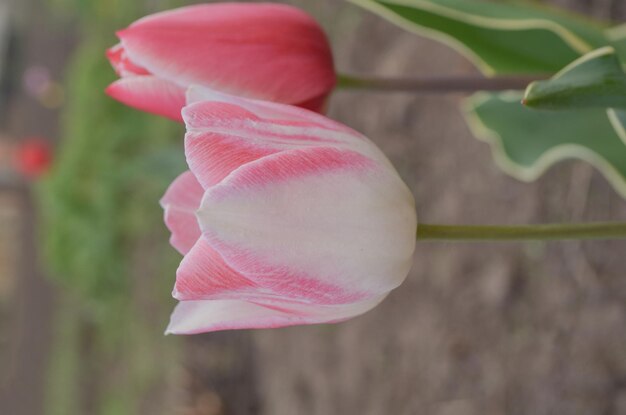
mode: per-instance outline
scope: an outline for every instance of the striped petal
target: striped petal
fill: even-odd
[[[199,207],[204,191],[191,172],[187,171],[174,180],[163,197],[160,202],[164,210],[164,215],[165,223],[172,234],[170,240],[171,245],[184,255],[193,247],[201,235],[200,229],[195,214],[196,211]]]
[[[213,249],[204,238],[199,238],[191,250],[186,254],[177,271],[177,276],[173,296],[180,300],[185,300],[236,298],[248,295],[255,296],[256,285],[226,264],[220,254]]]
[[[359,152],[391,169],[394,169],[380,150],[364,137],[356,132],[316,113],[287,105],[244,99],[200,88],[191,88],[187,100],[193,102],[182,110],[187,129],[185,144],[186,157],[190,168],[206,190],[215,185],[240,166],[277,152],[310,147],[331,146]],[[212,100],[195,102],[203,98]]]
[[[259,146],[244,137],[237,135],[237,131],[228,128],[242,119],[249,120],[256,120],[255,116],[242,108],[230,105],[200,104],[191,108],[187,107],[183,112],[188,131],[185,137],[185,154],[190,168],[201,184],[206,189],[218,183],[234,170],[243,164],[253,161],[277,151],[274,146]]]
[[[352,304],[333,306],[315,306],[299,303],[277,302],[270,304],[261,304],[237,300],[182,301],[176,306],[165,334],[193,334],[223,330],[258,328],[276,328],[297,325],[327,323],[337,323],[365,313],[380,303],[385,295]]]
[[[184,89],[168,81],[152,76],[132,76],[119,79],[107,87],[106,93],[113,98],[127,105],[143,111],[163,116],[179,122],[182,121],[181,110],[185,104],[185,96]]]
[[[229,266],[260,286],[284,298],[307,301],[319,304],[339,304],[356,301],[383,294],[400,284],[409,272],[415,243],[416,219],[412,195],[395,172],[356,152],[326,147],[315,147],[281,152],[242,166],[217,185],[207,190],[197,215],[204,236]]]
[[[195,103],[184,108],[183,115],[187,128],[185,139],[185,152],[189,166],[203,187],[207,189],[218,183],[225,177],[240,166],[280,151],[307,146],[317,146],[324,143],[341,144],[331,131],[324,138],[315,133],[317,126],[303,121],[286,120],[282,122],[260,118],[253,111],[265,115],[271,109],[261,108],[254,102],[249,103],[246,107],[218,101]],[[233,102],[239,102],[236,97],[223,96]],[[293,108],[298,112],[310,112]]]
[[[319,103],[320,98],[314,98],[313,102],[306,102],[299,106],[287,105],[274,102],[244,98],[235,95],[231,95],[208,88],[197,85],[193,85],[187,89],[186,96],[187,105],[202,102],[217,102],[235,105],[245,109],[259,118],[270,120],[301,123],[310,127],[325,128],[329,130],[334,130],[346,132],[356,137],[363,137],[359,133],[342,124],[320,114],[310,107],[312,107]]]

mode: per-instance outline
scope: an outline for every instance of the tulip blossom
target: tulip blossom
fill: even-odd
[[[300,10],[287,5],[267,3],[215,3],[189,6],[144,17],[117,33],[120,43],[108,50],[107,55],[116,72],[122,78],[107,87],[107,93],[115,99],[138,109],[182,121],[180,112],[185,103],[185,89],[191,85],[199,85],[230,94],[294,105],[320,112],[336,82],[331,51],[324,33],[315,20]]]
[[[162,199],[166,224],[171,232],[171,244],[185,256],[178,268],[173,296],[180,301],[172,316],[167,333],[188,334],[228,329],[263,328],[343,321],[368,311],[379,303],[404,280],[411,266],[415,244],[416,216],[413,196],[382,152],[364,136],[319,114],[296,107],[235,97],[208,90],[191,88],[187,99],[190,104],[181,111],[186,124],[185,149],[189,169],[173,182]]]

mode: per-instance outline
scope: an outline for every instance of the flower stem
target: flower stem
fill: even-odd
[[[338,88],[350,90],[368,90],[388,92],[415,92],[442,93],[488,91],[519,90],[525,90],[529,83],[548,77],[546,76],[530,76],[526,75],[514,76],[505,76],[489,78],[478,76],[457,76],[435,77],[405,78],[387,78],[361,77],[339,74]]]
[[[594,239],[626,239],[626,223],[608,223],[558,224],[526,225],[516,226],[483,226],[419,224],[417,228],[417,241],[431,240],[468,241],[510,241],[533,240],[571,240]]]

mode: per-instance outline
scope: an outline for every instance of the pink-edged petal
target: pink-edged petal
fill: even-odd
[[[248,111],[258,117],[267,120],[282,121],[289,126],[288,122],[292,122],[296,125],[301,125],[311,127],[325,128],[329,130],[333,130],[346,132],[362,138],[361,134],[342,124],[320,114],[319,113],[326,100],[327,95],[316,97],[311,100],[300,103],[296,106],[261,100],[257,100],[228,94],[208,88],[197,85],[193,85],[187,89],[186,96],[187,105],[208,101],[236,105]]]
[[[206,88],[194,86],[187,90],[187,104],[182,113],[189,134],[195,136],[206,133],[223,134],[240,137],[254,146],[285,150],[308,147],[331,146],[348,149],[358,152],[383,164],[387,165],[389,169],[393,169],[387,158],[374,144],[361,134],[341,124],[314,112],[293,106],[232,96]],[[195,161],[188,155],[188,161],[193,164],[191,168],[204,186],[204,181],[200,172],[195,170],[197,166],[204,165],[202,159]],[[210,179],[212,185],[220,180]]]
[[[195,214],[196,211],[199,207],[204,191],[192,173],[188,171],[179,175],[169,187],[160,202],[164,210],[164,215],[165,223],[172,234],[170,240],[171,245],[184,255],[192,248],[201,235],[200,229]]]
[[[111,97],[127,105],[143,111],[163,116],[179,122],[182,121],[181,110],[185,104],[185,93],[184,89],[171,82],[152,76],[133,76],[120,79],[116,81],[107,87],[106,92]]]
[[[173,181],[160,201],[160,204],[164,207],[170,207],[191,212],[195,212],[199,207],[204,191],[191,171],[186,171],[181,174]]]
[[[340,304],[387,292],[401,283],[409,271],[415,246],[416,217],[413,196],[394,170],[356,152],[333,148],[318,147],[281,152],[242,166],[217,185],[207,190],[197,214],[203,235],[231,267],[259,285],[284,298],[305,300],[320,304]]]
[[[183,86],[199,84],[237,95],[292,104],[300,103],[327,93],[334,87],[336,80],[328,41],[318,24],[308,15],[294,7],[277,4],[256,4],[221,3],[190,6],[149,16],[134,23],[127,29],[117,33],[131,61],[160,77],[174,81]]]
[[[190,132],[185,135],[185,152],[189,166],[196,176],[203,187],[207,189],[218,183],[234,170],[242,165],[276,152],[276,149],[266,146],[255,146],[241,137],[227,134],[209,133],[196,133]]]
[[[255,295],[257,286],[226,264],[220,254],[213,249],[204,238],[200,238],[185,256],[178,269],[173,296],[180,300],[194,300],[212,298],[228,298]]]
[[[385,294],[365,301],[350,304],[334,306],[324,306],[296,303],[278,302],[274,304],[260,304],[237,300],[182,301],[176,306],[165,334],[195,334],[223,330],[261,328],[274,328],[308,324],[337,323],[360,315],[375,307],[384,299]]]
[[[121,77],[137,76],[142,75],[148,75],[150,74],[146,69],[136,65],[129,59],[122,45],[118,43],[118,44],[110,48],[106,51],[106,55],[117,74]]]
[[[188,91],[188,98],[192,100],[209,99],[204,101],[198,101],[186,106],[182,112],[187,129],[185,148],[188,164],[202,185],[206,189],[218,183],[231,172],[242,165],[280,151],[310,147],[330,146],[349,149],[367,156],[393,169],[388,160],[380,150],[363,136],[320,115],[307,110],[286,105],[252,100],[232,96],[204,89],[195,88]]]
[[[207,189],[216,184],[238,167],[279,151],[306,146],[318,146],[325,143],[341,144],[330,135],[325,138],[310,134],[311,127],[300,122],[298,126],[270,122],[262,119],[242,106],[224,102],[208,101],[193,104],[184,108],[183,113],[188,132],[185,137],[185,152],[189,166],[203,187]]]
[[[174,209],[165,209],[164,216],[165,224],[171,232],[170,243],[177,251],[184,255],[188,253],[200,236],[200,232],[197,221],[194,215],[191,213]]]

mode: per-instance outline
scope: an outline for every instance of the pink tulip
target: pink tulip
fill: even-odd
[[[180,301],[173,314],[167,332],[177,334],[189,334],[227,329],[262,328],[343,321],[368,311],[380,302],[405,279],[412,262],[417,222],[412,194],[382,152],[364,136],[319,114],[292,106],[244,99],[207,90],[191,88],[182,114],[186,124],[185,151],[190,171],[185,172],[172,183],[161,201],[165,211],[165,221],[172,234],[170,243],[185,256],[178,268],[173,296]]]
[[[107,56],[121,79],[110,85],[106,91],[113,98],[138,109],[182,121],[180,111],[185,103],[185,89],[191,85],[200,85],[231,94],[299,106],[321,112],[336,81],[331,52],[325,35],[316,21],[300,10],[286,5],[267,3],[217,3],[189,6],[144,17],[118,33],[120,43],[107,51]]]

